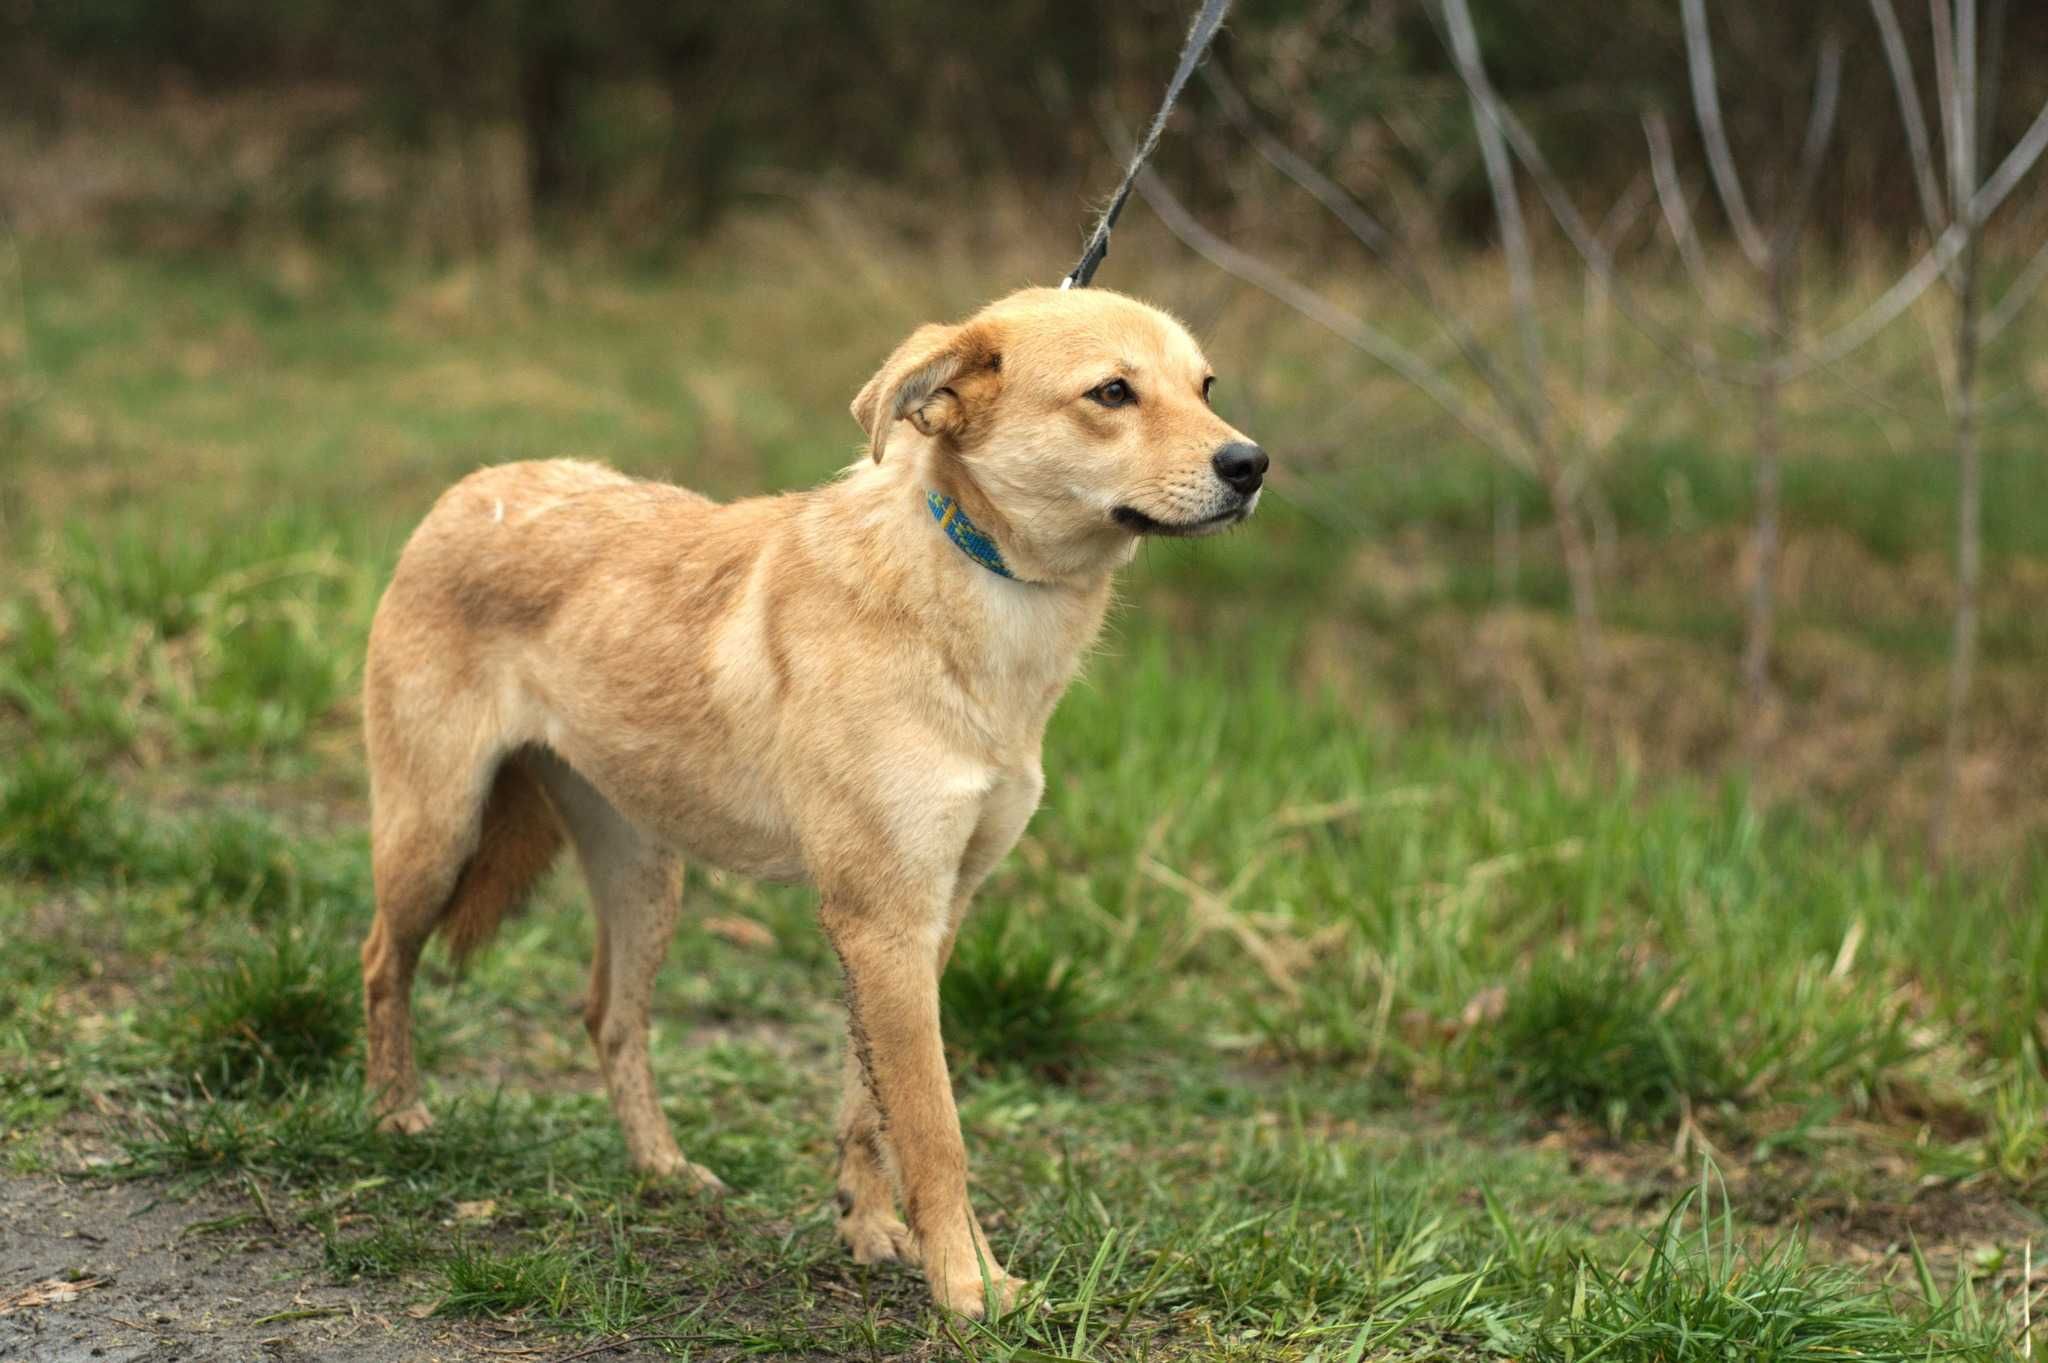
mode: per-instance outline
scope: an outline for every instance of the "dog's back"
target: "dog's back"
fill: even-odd
[[[622,545],[644,544],[649,520],[661,520],[671,537],[706,519],[718,504],[681,488],[635,480],[599,464],[564,460],[515,463],[481,469],[446,491],[407,543],[373,623],[364,676],[364,716],[375,820],[382,826],[444,825],[462,848],[459,878],[415,911],[434,920],[457,956],[478,946],[554,858],[562,833],[513,738],[519,726],[508,721],[521,702],[509,666],[520,644],[544,633],[559,610],[602,571],[617,572]],[[380,838],[382,846],[406,847],[417,840],[403,835]],[[398,865],[388,878],[434,881]]]

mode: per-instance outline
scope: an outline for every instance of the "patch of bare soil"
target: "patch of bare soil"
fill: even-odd
[[[140,1184],[86,1185],[49,1176],[0,1176],[0,1363],[241,1363],[258,1359],[363,1363],[464,1363],[505,1354],[481,1327],[413,1317],[392,1289],[328,1283],[320,1269],[318,1247],[304,1234],[274,1232],[259,1221],[218,1234],[197,1228],[251,1210],[247,1204],[206,1195],[188,1200],[166,1199],[161,1188]]]
[[[1943,1278],[1969,1270],[1982,1276],[1987,1258],[2003,1266],[1986,1281],[2016,1280],[2021,1246],[2048,1244],[2048,1218],[1991,1178],[1930,1179],[1902,1150],[1899,1136],[1876,1127],[1847,1128],[1853,1138],[1809,1155],[1784,1154],[1751,1161],[1732,1151],[1703,1150],[1694,1140],[1665,1147],[1646,1142],[1615,1143],[1590,1123],[1560,1122],[1536,1141],[1539,1148],[1558,1150],[1574,1173],[1594,1178],[1629,1196],[1591,1214],[1590,1223],[1602,1231],[1631,1227],[1645,1231],[1660,1223],[1676,1199],[1701,1187],[1701,1153],[1717,1156],[1706,1191],[1711,1207],[1724,1197],[1760,1244],[1788,1234],[1800,1237],[1816,1257],[1867,1266],[1908,1265],[1915,1245]]]
[[[1959,1260],[1981,1249],[2042,1243],[2048,1232],[2048,1221],[1994,1188],[1980,1184],[1941,1184],[1912,1190],[1896,1197],[1813,1196],[1800,1209],[1816,1245],[1845,1258],[1881,1259],[1906,1255],[1915,1242],[1937,1262],[1945,1253]]]

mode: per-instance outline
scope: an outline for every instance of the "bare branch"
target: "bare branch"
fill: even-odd
[[[1723,380],[1752,384],[1762,381],[1763,366],[1723,364],[1696,346],[1689,348],[1648,320],[1634,302],[1626,281],[1616,274],[1611,255],[1590,230],[1526,126],[1500,100],[1480,70],[1474,88],[1545,198],[1557,222],[1588,267],[1604,276],[1619,310],[1663,351]],[[1782,382],[1835,364],[1863,345],[1912,305],[1961,253],[1969,237],[1960,222],[1940,234],[1928,251],[1866,310],[1815,344],[1788,358],[1777,371]],[[1981,222],[1995,212],[2048,147],[2048,105],[2044,107],[1995,172],[1967,203],[1967,212]]]
[[[1842,46],[1839,34],[1831,29],[1823,37],[1813,99],[1792,194],[1780,209],[1775,235],[1774,252],[1781,256],[1792,247],[1802,229],[1823,164],[1825,149],[1832,136],[1840,89]]]
[[[1212,61],[1203,68],[1203,76],[1231,120],[1238,125],[1262,159],[1317,200],[1378,259],[1433,318],[1526,439],[1532,443],[1542,438],[1543,423],[1524,395],[1466,323],[1444,304],[1427,277],[1413,262],[1390,232],[1350,193],[1264,129],[1254,117],[1248,102],[1224,72],[1219,61]]]
[[[1768,245],[1748,207],[1727,138],[1717,92],[1711,40],[1706,21],[1702,0],[1681,0],[1694,105],[1713,178],[1741,249],[1758,269],[1767,267]]]
[[[1525,377],[1541,409],[1544,365],[1542,339],[1536,311],[1531,252],[1513,175],[1513,164],[1496,120],[1489,116],[1486,97],[1481,91],[1486,82],[1476,36],[1466,0],[1442,0],[1451,35],[1453,55],[1465,82],[1502,238],[1502,246],[1510,278],[1510,292],[1523,344]]]
[[[1342,188],[1269,132],[1256,120],[1249,102],[1223,69],[1220,58],[1213,58],[1200,70],[1203,80],[1218,99],[1226,116],[1246,135],[1261,158],[1321,202],[1368,250],[1388,264],[1401,266],[1405,273],[1413,273],[1392,233],[1349,191]]]
[[[1539,190],[1556,221],[1587,268],[1601,278],[1621,314],[1668,357],[1699,372],[1734,382],[1755,383],[1759,375],[1757,368],[1724,366],[1703,344],[1687,342],[1651,320],[1637,304],[1625,278],[1615,270],[1611,252],[1585,220],[1532,135],[1492,87],[1482,63],[1460,67],[1460,75],[1484,112],[1497,126]]]
[[[1866,343],[1915,303],[1923,292],[1958,258],[1967,242],[1967,235],[1960,226],[1951,226],[1918,261],[1862,313],[1780,367],[1780,378],[1788,380],[1836,363]]]
[[[1444,19],[1450,30],[1452,52],[1470,101],[1500,225],[1531,384],[1541,393],[1544,360],[1537,323],[1529,249],[1497,101],[1487,78],[1466,0],[1442,0]],[[1580,656],[1582,717],[1591,717],[1598,698],[1598,680],[1604,672],[1598,610],[1597,564],[1583,536],[1577,483],[1586,465],[1568,465],[1546,439],[1535,443],[1531,452],[1539,459],[1572,599]],[[1596,239],[1593,244],[1603,260],[1609,258],[1606,246]]]
[[[1956,63],[1954,133],[1951,144],[1951,153],[1954,164],[1954,197],[1959,209],[1977,187],[1977,120],[1978,66],[1976,12],[1976,0],[1955,0],[1955,59]]]
[[[1639,171],[1616,201],[1602,221],[1597,235],[1610,254],[1633,228],[1655,194],[1650,178]]]
[[[1642,116],[1650,155],[1653,177],[1662,212],[1686,271],[1703,301],[1710,299],[1709,276],[1704,256],[1677,173],[1668,126],[1660,111],[1650,110]]]
[[[1907,137],[1913,171],[1923,213],[1930,235],[1939,236],[1947,222],[1932,153],[1924,110],[1920,100],[1909,55],[1891,0],[1868,0],[1879,29]]]
[[[1703,374],[1733,382],[1754,383],[1760,379],[1757,366],[1732,366],[1721,363],[1703,344],[1686,342],[1650,319],[1637,304],[1625,278],[1615,270],[1611,252],[1586,222],[1528,129],[1500,99],[1480,66],[1461,73],[1488,115],[1495,122],[1540,191],[1553,216],[1584,263],[1610,291],[1617,310],[1668,357]]]
[[[1139,176],[1138,191],[1173,235],[1222,270],[1261,290],[1360,350],[1427,395],[1471,437],[1520,470],[1533,472],[1534,464],[1528,452],[1477,416],[1470,405],[1424,360],[1357,317],[1296,282],[1262,260],[1212,234],[1183,207],[1154,172],[1148,169]]]
[[[1925,254],[1870,307],[1817,344],[1788,359],[1780,370],[1780,379],[1790,379],[1833,364],[1862,345],[1900,315],[1962,254],[1972,235],[1970,224],[1983,222],[1993,214],[2048,147],[2048,105],[2044,107],[1996,171],[1963,206],[1962,219],[1945,230]]]
[[[1941,131],[1951,218],[1961,215],[1966,191],[1959,189],[1958,152],[1955,127],[1958,105],[1957,100],[1953,24],[1948,0],[1928,0],[1936,85],[1938,127]]]
[[[1983,29],[1984,54],[1980,62],[1980,84],[1978,92],[1975,140],[1976,156],[1980,161],[1992,144],[1994,124],[2000,96],[2000,83],[2008,0],[1992,0],[1989,22]]]
[[[2032,168],[2048,144],[2048,105],[2045,105],[1997,169],[1968,202],[1968,216],[1978,224],[1988,220],[2018,183]]]
[[[1593,394],[1607,391],[1612,352],[1610,333],[1611,291],[1601,277],[1588,270],[1584,286],[1584,380]],[[1632,230],[1655,195],[1650,176],[1639,171],[1602,221],[1597,235],[1610,254]],[[1619,430],[1611,430],[1604,436],[1585,431],[1587,443],[1596,453],[1605,448]]]
[[[2027,305],[2048,277],[2048,243],[2044,243],[2022,270],[2003,298],[1981,324],[1981,342],[1989,345]]]

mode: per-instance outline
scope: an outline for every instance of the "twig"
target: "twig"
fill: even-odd
[[[1487,109],[1542,192],[1556,220],[1588,267],[1606,275],[1620,311],[1663,351],[1684,357],[1688,349],[1672,340],[1634,305],[1632,292],[1614,270],[1611,256],[1597,241],[1528,130],[1487,84],[1482,85]],[[1914,266],[1866,310],[1817,343],[1788,358],[1778,370],[1781,382],[1832,366],[1865,343],[1909,308],[1962,251],[1966,240],[1957,223],[1946,230]],[[1995,172],[1970,200],[1971,215],[1981,221],[1993,214],[2048,146],[2048,105],[2044,107]],[[1732,382],[1755,384],[1762,380],[1762,366],[1725,364],[1693,351],[1692,363],[1704,373]]]
[[[1502,432],[1481,421],[1469,405],[1425,361],[1367,323],[1291,279],[1261,259],[1211,233],[1178,202],[1154,172],[1148,169],[1139,178],[1138,191],[1174,236],[1216,266],[1264,292],[1344,340],[1423,392],[1475,440],[1521,470],[1534,472],[1529,454]]]
[[[1455,64],[1469,96],[1501,230],[1529,380],[1540,398],[1544,363],[1540,333],[1536,321],[1529,247],[1497,107],[1483,63],[1467,0],[1442,0]],[[1559,456],[1546,430],[1533,445],[1550,503],[1571,596],[1580,658],[1582,718],[1589,718],[1598,699],[1603,668],[1595,566],[1584,537],[1576,492],[1579,475]],[[1610,258],[1605,245],[1596,238],[1592,244],[1603,260]]]
[[[1150,878],[1185,895],[1199,920],[1196,940],[1219,927],[1229,933],[1266,976],[1289,999],[1298,999],[1301,988],[1287,962],[1273,944],[1232,907],[1232,902],[1264,862],[1263,853],[1220,895],[1150,857],[1141,862],[1141,869]]]
[[[1249,104],[1215,61],[1203,69],[1203,76],[1231,120],[1244,132],[1261,158],[1323,205],[1361,244],[1387,266],[1396,280],[1427,310],[1527,441],[1537,439],[1542,425],[1528,401],[1462,319],[1445,306],[1427,278],[1383,225],[1352,195],[1266,131],[1252,116]]]
[[[1977,165],[1976,145],[1978,73],[1975,0],[1954,0],[1955,29],[1952,55],[1955,71],[1951,92],[1953,106],[1950,142],[1951,194],[1957,216],[1961,216],[1976,187]]]
[[[1956,148],[1954,134],[1956,80],[1953,41],[1952,14],[1947,0],[1928,0],[1928,10],[1932,33],[1933,64],[1936,89],[1936,122],[1942,141],[1944,178],[1949,192],[1945,194],[1951,217],[1959,215],[1960,203],[1955,196],[1956,174]]]
[[[266,1193],[257,1177],[250,1171],[244,1170],[244,1181],[260,1210],[262,1218],[273,1232],[281,1232],[283,1227],[273,1209]]]
[[[1651,110],[1644,113],[1642,120],[1649,149],[1654,184],[1662,212],[1684,267],[1702,301],[1711,306],[1712,296],[1709,272],[1685,196],[1677,175],[1668,126],[1661,111]]]
[[[1681,5],[1694,104],[1713,179],[1738,243],[1753,265],[1760,269],[1767,267],[1769,247],[1748,207],[1726,135],[1717,91],[1711,45],[1702,0],[1683,0]]]
[[[570,1363],[634,1344],[653,1341],[664,1336],[635,1333],[616,1337],[555,1358],[551,1363]],[[674,1308],[647,1318],[638,1323],[641,1327],[659,1324],[702,1309],[704,1302],[688,1306]],[[770,1279],[763,1279],[748,1289],[756,1288]]]
[[[1780,259],[1796,247],[1824,162],[1825,150],[1832,136],[1838,105],[1842,64],[1842,45],[1839,33],[1831,29],[1822,38],[1814,93],[1792,194],[1780,213],[1772,249]]]
[[[1891,0],[1869,0],[1880,34],[1905,129],[1919,199],[1930,236],[1940,236],[1945,224],[1941,195],[1934,168],[1924,110],[1920,100],[1905,42]]]
[[[1536,310],[1530,246],[1513,175],[1512,162],[1497,123],[1486,115],[1482,96],[1468,78],[1466,83],[1478,140],[1501,235],[1503,253],[1509,275],[1511,301],[1523,347],[1524,380],[1537,400],[1539,421],[1544,420],[1542,390],[1544,369],[1543,346]],[[1481,69],[1481,56],[1465,0],[1444,0],[1450,24],[1453,52],[1462,76]]]
[[[2021,271],[2001,301],[1983,321],[1980,328],[1980,342],[1989,345],[2031,300],[2044,281],[2048,281],[2048,243],[2044,243]]]
[[[1811,106],[1790,193],[1781,205],[1771,234],[1764,274],[1770,309],[1764,337],[1768,372],[1756,391],[1755,515],[1752,537],[1754,563],[1742,664],[1745,699],[1744,750],[1752,771],[1761,758],[1769,693],[1769,676],[1775,614],[1775,593],[1780,551],[1783,363],[1793,344],[1799,256],[1805,217],[1833,128],[1840,84],[1841,50],[1839,36],[1831,29],[1822,40]]]

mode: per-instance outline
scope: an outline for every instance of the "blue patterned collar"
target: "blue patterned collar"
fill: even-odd
[[[956,499],[935,491],[926,491],[926,503],[932,515],[948,538],[965,554],[986,569],[1006,579],[1018,580],[1008,567],[995,541],[984,531],[975,525]]]

